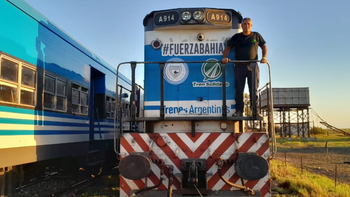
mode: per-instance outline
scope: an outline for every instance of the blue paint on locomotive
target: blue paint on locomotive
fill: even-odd
[[[197,100],[197,96],[204,96],[211,100],[222,100],[222,88],[221,84],[214,84],[217,86],[210,86],[210,82],[222,82],[222,75],[215,79],[207,79],[202,73],[202,63],[188,63],[189,73],[187,79],[178,86],[171,84],[165,80],[165,100]],[[153,87],[147,90],[152,92],[145,95],[145,101],[160,101],[160,94],[155,92],[160,90],[160,84],[159,77],[154,77],[160,75],[160,70],[158,64],[150,64],[146,65],[145,80],[145,87]],[[229,62],[226,69],[226,80],[229,84],[226,90],[227,95],[227,99],[235,99],[234,77],[233,64]],[[145,61],[162,61],[166,62],[174,56],[161,56],[161,50],[155,50],[148,44],[145,48],[146,53],[145,57]],[[206,61],[209,59],[221,60],[222,56],[175,56],[180,58],[184,61]],[[198,87],[194,88],[194,82],[200,83],[199,85],[203,85],[203,87]],[[179,95],[175,93],[182,91],[183,94]],[[233,53],[230,57],[232,58]]]
[[[222,71],[219,63],[211,65],[211,70],[205,70],[206,64],[204,63],[186,63],[181,72],[188,72],[185,80],[175,83],[170,80],[167,80],[167,63],[173,59],[176,61],[178,60],[185,61],[206,61],[210,60],[217,61],[221,61],[222,55],[181,56],[162,56],[162,50],[154,50],[151,45],[145,45],[145,62],[160,61],[167,62],[164,71],[164,100],[166,105],[165,112],[167,114],[173,115],[186,114],[195,114],[199,115],[206,114],[221,114],[222,90]],[[160,70],[158,64],[149,64],[145,66],[145,102],[157,102],[150,105],[145,105],[145,111],[156,111],[160,109],[160,80]],[[233,112],[236,106],[232,103],[235,99],[234,74],[234,66],[231,62],[226,65],[226,99],[231,102],[227,105],[228,113]],[[234,54],[231,52],[229,56],[230,59],[234,59]],[[216,68],[216,72],[210,72]],[[175,67],[173,72],[177,72]]]

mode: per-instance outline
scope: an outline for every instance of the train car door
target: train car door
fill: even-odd
[[[101,123],[104,118],[104,108],[105,100],[104,96],[105,86],[105,77],[104,73],[103,73],[92,67],[91,67],[90,100],[90,113],[89,111],[90,117],[90,133],[89,137],[90,141],[96,140],[95,139],[97,135],[98,137],[98,138],[102,138],[102,125]]]

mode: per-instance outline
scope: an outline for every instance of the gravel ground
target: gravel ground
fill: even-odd
[[[15,197],[42,197],[51,196],[52,194],[62,190],[63,189],[76,183],[77,180],[72,178],[68,179],[64,178],[52,178],[50,179],[28,187],[23,188],[16,192]]]

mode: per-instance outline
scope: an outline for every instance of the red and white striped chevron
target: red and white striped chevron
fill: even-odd
[[[125,133],[121,139],[120,146],[121,159],[133,152],[149,152],[151,161],[158,161],[162,160],[167,165],[172,165],[174,168],[174,174],[181,174],[181,159],[206,159],[207,170],[207,174],[213,174],[207,180],[208,189],[215,191],[226,190],[237,190],[237,188],[232,187],[224,183],[220,178],[217,171],[218,167],[215,164],[216,159],[221,158],[225,160],[234,160],[238,152],[243,153],[250,152],[254,152],[268,160],[269,154],[269,138],[267,134],[263,133],[197,133],[193,138],[190,133]],[[120,176],[120,197],[128,197],[131,190],[138,190],[145,187],[145,180],[129,180]],[[244,185],[256,191],[260,191],[262,197],[270,196],[269,190],[270,186],[270,175],[269,172],[266,176],[259,180],[253,181],[244,181]],[[222,173],[226,179],[235,184],[241,185],[242,183],[235,171],[234,165],[231,163],[222,166]],[[151,162],[151,173],[148,178],[147,183],[147,187],[154,186],[159,182],[160,178],[161,167],[159,162]],[[181,189],[181,178],[178,177],[173,179],[173,190]],[[159,190],[166,190],[168,187],[168,181],[166,177],[158,189]]]

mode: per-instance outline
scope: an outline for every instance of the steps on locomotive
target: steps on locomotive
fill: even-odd
[[[87,176],[95,176],[101,172],[103,168],[105,161],[105,152],[97,149],[92,149],[91,151],[90,149],[86,157],[84,166],[84,170]]]
[[[89,152],[86,159],[87,163],[86,161],[86,166],[95,166],[101,164],[103,164],[105,160],[104,156],[104,152],[97,149],[93,150],[89,150]]]

